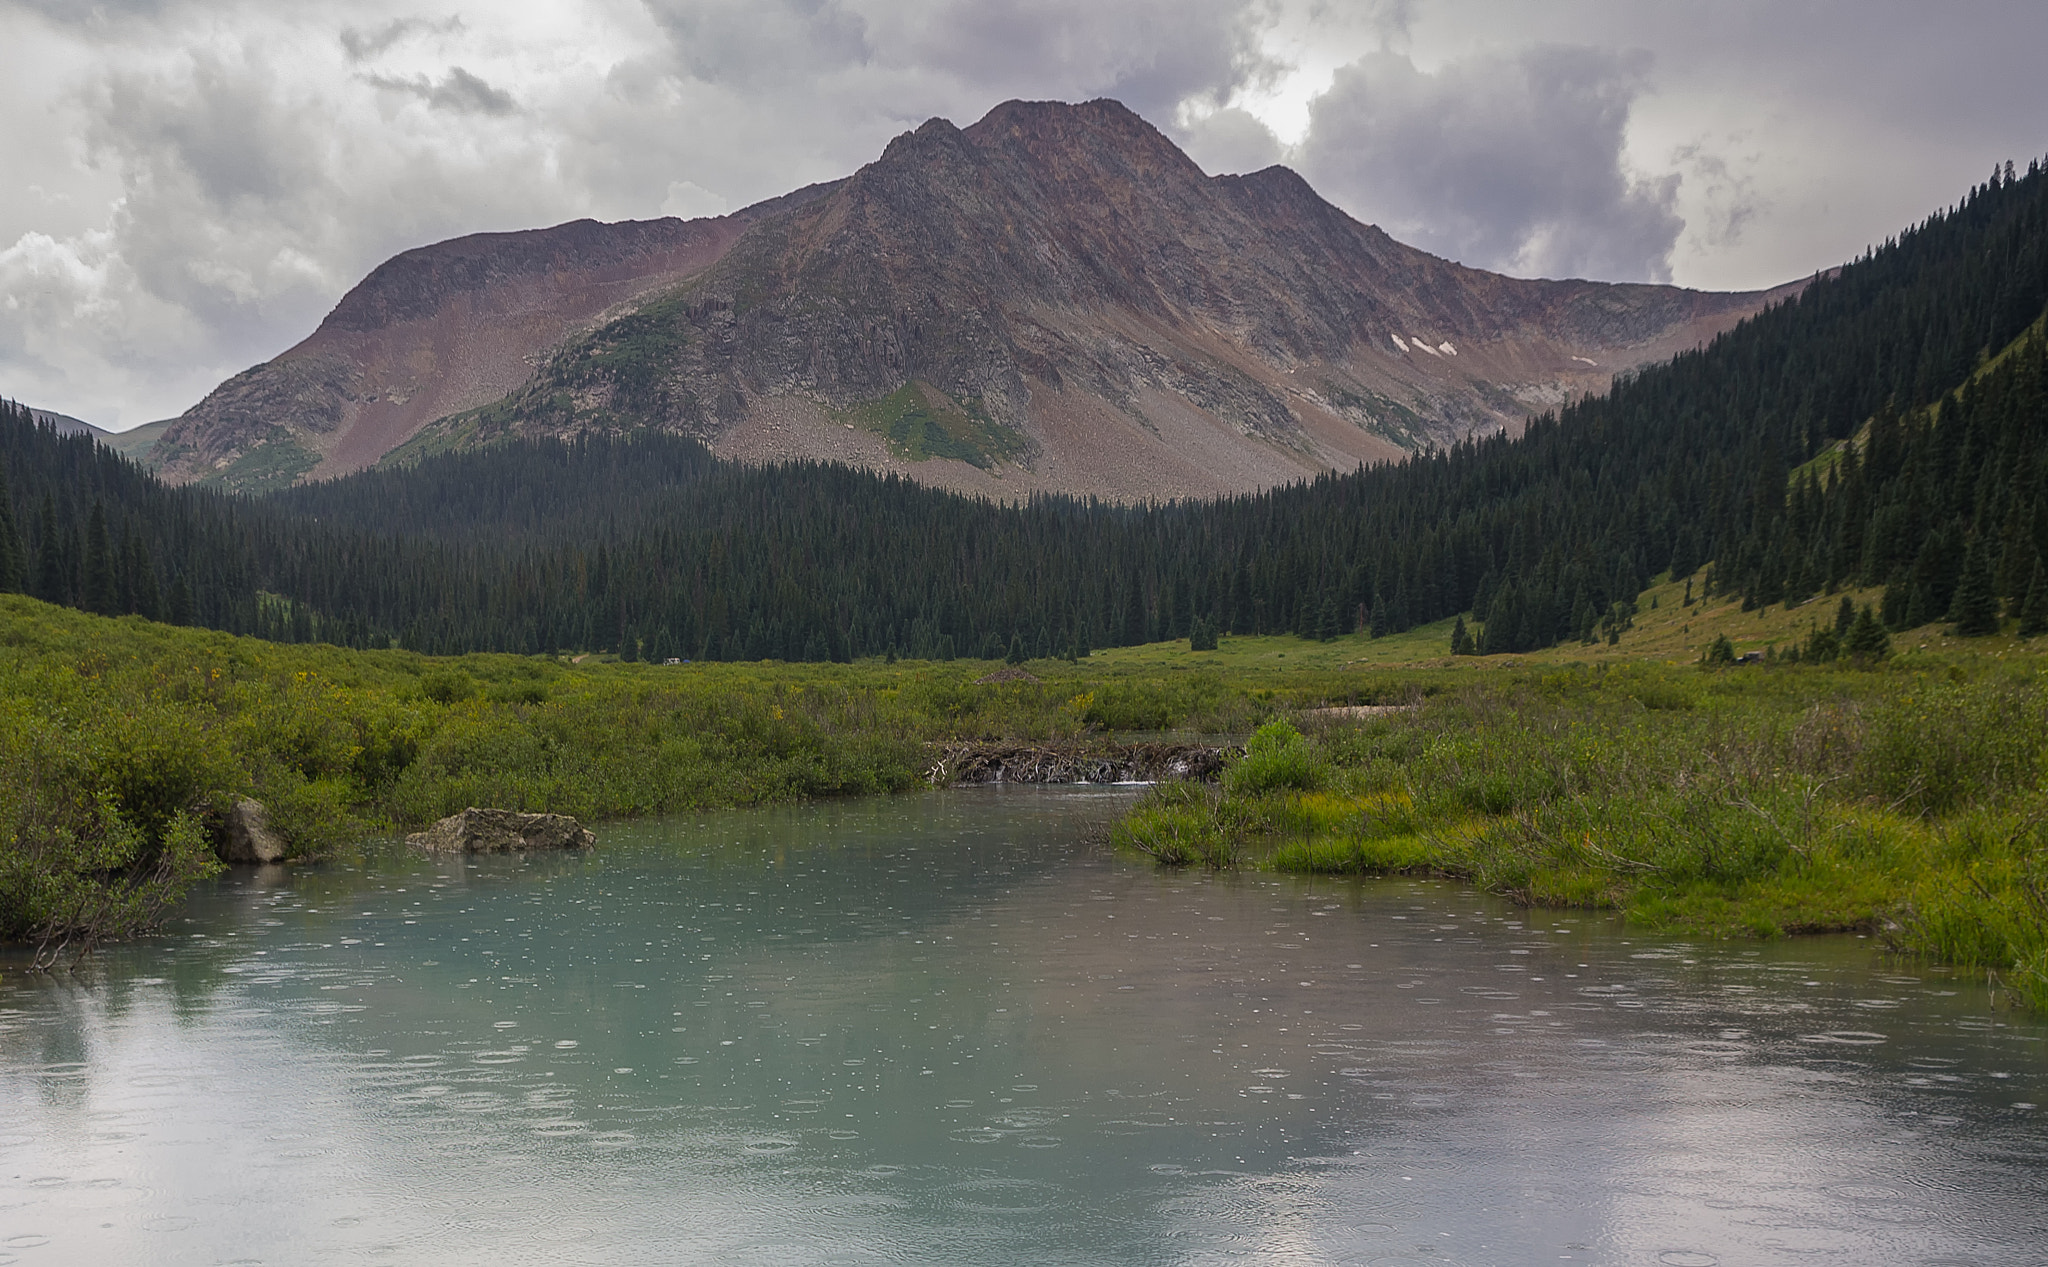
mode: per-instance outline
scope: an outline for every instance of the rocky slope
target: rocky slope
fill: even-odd
[[[853,176],[722,220],[603,226],[585,222],[528,234],[482,235],[407,253],[379,268],[298,348],[227,383],[177,424],[158,448],[172,474],[261,484],[357,468],[408,441],[406,452],[514,435],[657,426],[701,436],[719,451],[749,458],[824,457],[901,470],[924,481],[1011,497],[1042,488],[1126,498],[1244,490],[1491,430],[1607,382],[1614,372],[1694,346],[1784,292],[1712,294],[1659,286],[1514,279],[1459,266],[1403,245],[1332,207],[1287,168],[1212,179],[1145,121],[1112,101],[1076,105],[1009,102],[966,130],[934,118]]]
[[[170,425],[157,442],[152,460],[172,480],[214,479],[233,486],[259,488],[351,471],[371,464],[437,418],[494,401],[530,378],[539,357],[617,308],[691,277],[717,258],[756,220],[830,191],[822,184],[723,217],[605,224],[585,219],[541,230],[471,235],[405,252],[380,265],[346,295],[312,335],[276,358],[233,377]]]

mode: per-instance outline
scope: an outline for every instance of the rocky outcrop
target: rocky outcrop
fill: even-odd
[[[220,853],[225,862],[240,864],[267,864],[281,862],[286,856],[286,843],[271,825],[266,807],[255,799],[243,798],[226,813]]]
[[[435,852],[491,853],[551,849],[587,849],[595,846],[595,836],[571,816],[542,813],[527,813],[498,809],[472,807],[440,820],[426,830],[406,837],[409,845]]]

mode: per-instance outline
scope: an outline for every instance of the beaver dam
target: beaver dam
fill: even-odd
[[[1013,742],[965,742],[932,745],[934,759],[925,776],[935,786],[981,785],[995,783],[1057,784],[1154,782],[1172,779],[1211,780],[1219,776],[1227,755],[1241,751],[1241,745],[1175,741],[1113,741],[1096,738],[1033,744]]]

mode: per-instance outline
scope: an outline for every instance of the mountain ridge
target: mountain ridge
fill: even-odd
[[[1432,257],[1344,214],[1286,167],[1211,178],[1153,126],[1116,102],[1002,104],[965,129],[937,118],[899,136],[855,174],[714,221],[569,224],[519,235],[478,235],[409,252],[378,266],[299,347],[228,382],[172,427],[157,450],[171,479],[280,484],[362,468],[394,451],[457,447],[501,436],[621,433],[647,426],[697,436],[728,457],[834,459],[1005,499],[1050,490],[1129,499],[1238,492],[1386,459],[1505,426],[1605,385],[1614,373],[1694,347],[1799,285],[1728,295],[1651,285],[1507,278]],[[358,363],[412,367],[378,380]]]

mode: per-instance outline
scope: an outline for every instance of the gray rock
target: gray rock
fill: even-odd
[[[424,831],[407,836],[408,844],[431,851],[483,853],[548,849],[586,849],[595,846],[595,836],[570,816],[472,807],[439,821]]]
[[[286,855],[285,841],[270,824],[266,807],[256,800],[244,798],[231,808],[226,815],[222,858],[231,863],[271,864],[282,861]]]

